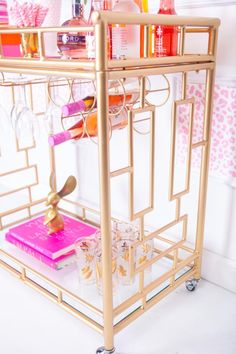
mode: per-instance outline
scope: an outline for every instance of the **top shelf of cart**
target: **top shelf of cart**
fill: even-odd
[[[203,68],[212,68],[215,62],[217,33],[220,24],[220,20],[216,18],[193,17],[185,16],[163,15],[138,14],[132,13],[109,12],[100,11],[92,13],[92,26],[83,26],[63,27],[64,32],[94,32],[96,44],[96,59],[92,60],[88,60],[52,58],[45,56],[44,34],[55,32],[60,32],[62,27],[17,28],[0,27],[0,35],[17,33],[21,34],[26,33],[37,33],[39,45],[39,56],[36,58],[12,58],[0,56],[0,72],[6,72],[63,77],[95,79],[97,71],[104,71],[108,72],[108,78],[115,79],[126,76],[130,76],[137,75],[137,69],[140,76],[154,73],[159,74],[193,70],[193,66],[196,66],[196,70]],[[107,57],[107,44],[105,27],[112,24],[119,24],[144,25],[144,47],[148,48],[149,38],[150,33],[149,28],[155,25],[178,26],[178,56],[154,57],[146,56],[146,57],[134,59],[110,60]],[[205,53],[187,53],[186,48],[187,37],[192,35],[207,36],[207,48]]]

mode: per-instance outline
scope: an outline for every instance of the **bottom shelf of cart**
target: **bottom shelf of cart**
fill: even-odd
[[[102,333],[103,323],[103,306],[102,297],[98,292],[96,284],[88,285],[81,285],[78,280],[76,261],[60,270],[54,270],[16,247],[5,241],[5,236],[6,230],[0,232],[0,266],[4,268],[35,289],[63,307],[71,313],[80,318]],[[193,263],[190,263],[178,271],[173,277],[168,276],[173,269],[173,262],[170,258],[163,257],[149,269],[144,271],[143,284],[143,289],[147,289],[159,279],[162,280],[146,294],[145,299],[147,306],[152,302],[154,297],[167,289],[171,290],[171,280],[177,282],[180,277],[192,270]],[[115,319],[114,324],[119,324],[134,312],[138,310],[142,309],[143,299],[140,293],[140,275],[137,274],[132,285],[125,285],[117,284],[113,296],[113,303]]]

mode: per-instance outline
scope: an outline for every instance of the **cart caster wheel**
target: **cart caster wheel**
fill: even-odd
[[[115,348],[114,348],[111,350],[106,350],[105,347],[101,347],[97,349],[96,354],[110,354],[115,353]]]
[[[190,279],[186,281],[185,284],[187,290],[192,292],[193,291],[196,289],[198,281],[195,279]]]

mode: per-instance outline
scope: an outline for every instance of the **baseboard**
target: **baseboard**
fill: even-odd
[[[176,3],[176,8],[185,9],[195,8],[210,7],[222,6],[221,7],[236,5],[236,1],[230,0],[177,0]]]
[[[206,279],[206,280],[211,282],[235,293],[236,293],[236,262],[207,250],[204,250],[203,253],[202,274],[202,278]]]

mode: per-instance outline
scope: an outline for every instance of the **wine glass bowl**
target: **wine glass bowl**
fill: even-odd
[[[15,98],[10,114],[10,119],[12,128],[16,135],[16,139],[23,139],[28,138],[32,140],[38,137],[39,133],[39,126],[37,118],[30,106],[28,105],[26,87],[30,79],[21,75],[17,78],[14,78],[15,86],[14,88]]]

